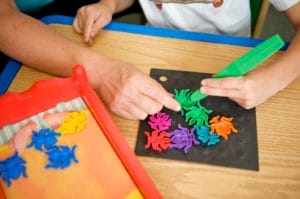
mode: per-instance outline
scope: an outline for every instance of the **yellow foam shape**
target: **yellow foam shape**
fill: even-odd
[[[2,152],[10,149],[9,145],[7,144],[0,146],[0,152]]]
[[[86,111],[85,109],[78,112],[72,112],[65,116],[60,127],[55,130],[63,135],[75,133],[81,132],[80,131],[86,126],[87,122],[86,116],[87,114],[87,109]]]
[[[133,190],[132,192],[127,195],[126,199],[143,199],[143,197],[138,189]]]

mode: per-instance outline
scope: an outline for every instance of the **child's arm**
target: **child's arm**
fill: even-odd
[[[52,30],[47,26],[29,16],[20,13],[16,8],[13,0],[0,0],[0,51],[28,66],[46,72],[56,75],[65,76],[71,76],[72,65],[79,64],[84,65],[89,81],[105,103],[118,115],[131,119],[144,119],[149,114],[153,114],[158,111],[164,106],[176,110],[180,109],[179,105],[160,84],[131,65],[122,61],[109,58],[90,49],[69,40]]]
[[[76,32],[83,35],[84,42],[88,44],[88,45],[92,45],[93,39],[95,35],[99,32],[99,30],[109,23],[110,23],[113,14],[117,13],[124,10],[129,7],[133,4],[134,0],[102,0],[97,3],[92,4],[81,7],[78,11],[74,21],[73,26]]]
[[[201,92],[210,95],[227,97],[235,101],[244,108],[250,109],[262,103],[270,97],[287,86],[300,75],[300,2],[287,10],[287,14],[296,29],[296,34],[287,51],[274,63],[266,67],[258,67],[243,77],[232,77],[217,79],[206,79],[201,82]]]

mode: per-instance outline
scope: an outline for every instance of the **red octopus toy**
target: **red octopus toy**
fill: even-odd
[[[164,131],[161,132],[153,130],[151,134],[148,132],[147,131],[143,133],[147,136],[147,143],[145,146],[146,150],[147,149],[151,147],[154,151],[158,151],[160,152],[164,150],[168,149],[171,141],[170,138],[170,134]]]

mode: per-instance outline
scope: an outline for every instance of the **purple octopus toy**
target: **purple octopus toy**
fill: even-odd
[[[188,151],[192,146],[194,144],[200,144],[200,143],[195,137],[194,133],[194,129],[189,130],[188,128],[185,128],[178,124],[178,128],[172,132],[170,134],[171,141],[170,148],[174,148],[183,149],[183,150],[186,155]]]

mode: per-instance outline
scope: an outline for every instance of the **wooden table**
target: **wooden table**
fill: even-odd
[[[253,171],[179,161],[146,157],[138,157],[144,167],[162,194],[166,198],[227,198],[231,199],[236,198],[300,198],[300,77],[289,86],[275,95],[266,102],[258,106],[256,110],[259,153],[259,171]],[[95,44],[91,48],[98,52],[114,58],[120,59],[135,65],[145,73],[149,73],[151,67],[169,69],[215,73],[244,53],[249,50],[249,47],[222,44],[163,37],[144,34],[136,34],[117,31],[104,30],[96,37]],[[15,92],[27,89],[34,81],[51,77],[50,75],[39,72],[23,65],[8,90]],[[138,121],[129,121],[112,114],[113,119],[125,137],[132,149],[134,149],[137,135]],[[81,37],[74,33],[71,27],[67,25],[52,24],[51,28],[73,41],[83,45]],[[281,56],[283,52],[278,52],[260,66],[264,67],[273,62]],[[147,30],[147,26],[141,28]]]

